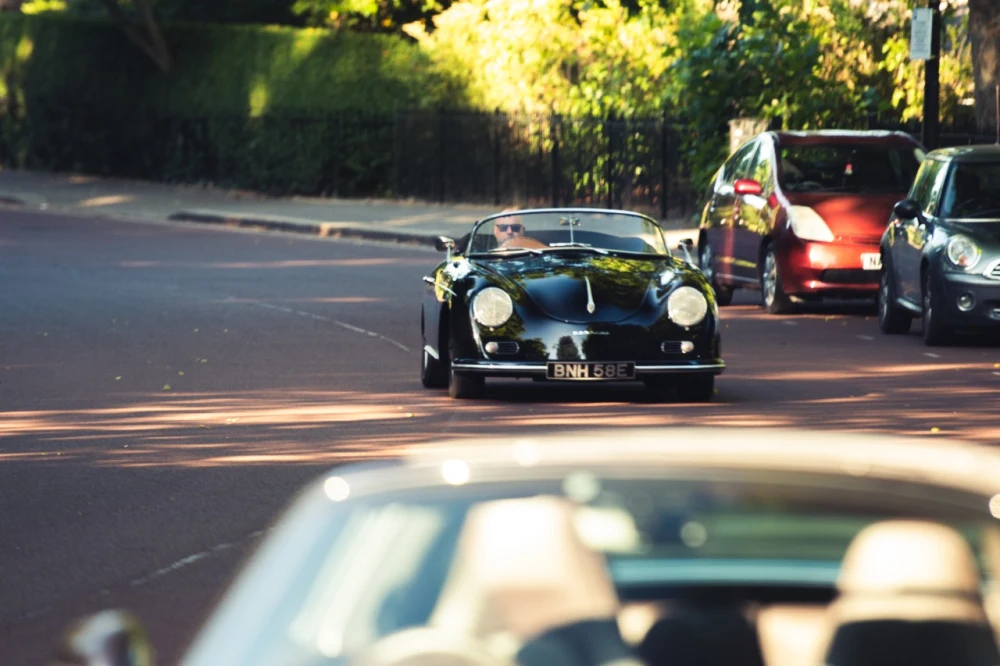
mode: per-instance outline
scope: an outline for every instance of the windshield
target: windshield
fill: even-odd
[[[643,600],[661,602],[708,593],[729,599],[737,608],[761,603],[830,602],[845,552],[862,529],[887,519],[922,518],[953,526],[979,557],[992,526],[982,500],[955,493],[932,498],[927,488],[815,478],[755,478],[736,474],[713,478],[620,478],[578,470],[557,479],[483,484],[381,494],[377,497],[349,499],[350,481],[331,476],[279,525],[219,609],[183,664],[196,665],[353,663],[372,646],[413,629],[441,628],[472,638],[507,636],[519,650],[527,635],[536,635],[551,623],[561,626],[574,619],[604,617],[616,622]],[[974,576],[987,578],[988,566],[973,561]]]
[[[642,215],[616,211],[584,210],[563,210],[559,211],[518,211],[491,217],[479,222],[474,228],[468,250],[469,254],[494,254],[534,252],[558,252],[566,249],[589,248],[599,251],[664,255],[669,254],[661,228],[655,221]]]
[[[781,147],[780,185],[786,192],[808,192],[813,193],[836,192],[865,193],[905,193],[909,190],[923,157],[923,151],[915,146],[869,142],[867,143],[814,145],[789,145]]]
[[[964,163],[960,162],[955,166],[945,190],[941,206],[942,217],[970,219],[1000,219],[1000,162],[976,162]]]

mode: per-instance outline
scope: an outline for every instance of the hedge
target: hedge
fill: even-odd
[[[275,192],[317,193],[324,183],[337,182],[340,195],[384,193],[387,187],[386,156],[365,140],[366,119],[387,116],[397,109],[463,105],[459,88],[435,74],[417,46],[401,37],[267,26],[228,26],[178,23],[162,26],[175,59],[175,68],[165,75],[129,41],[114,22],[49,15],[0,14],[0,97],[7,101],[0,109],[0,160],[5,166],[184,181],[208,181]]]

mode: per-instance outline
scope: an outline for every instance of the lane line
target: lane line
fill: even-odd
[[[275,305],[263,302],[253,302],[251,305],[267,309],[274,310],[319,321],[327,322],[348,330],[382,340],[400,349],[405,352],[411,352],[410,348],[395,340],[382,334],[372,331],[344,322],[316,314]]]

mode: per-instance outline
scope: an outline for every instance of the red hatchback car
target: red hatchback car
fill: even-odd
[[[767,131],[754,137],[728,158],[715,175],[701,219],[699,238],[699,265],[712,284],[721,306],[731,302],[734,288],[761,289],[765,310],[774,314],[795,311],[796,304],[828,298],[872,298],[877,295],[881,265],[879,244],[895,203],[905,198],[926,152],[921,144],[905,133],[877,131]]]

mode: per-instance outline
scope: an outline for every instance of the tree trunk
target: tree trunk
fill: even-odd
[[[169,72],[173,64],[172,56],[159,28],[149,0],[135,0],[136,9],[140,20],[138,24],[129,17],[120,7],[117,0],[102,0],[112,18],[121,26],[128,38],[142,50],[146,55],[152,59],[163,72]]]
[[[995,135],[997,128],[997,87],[1000,83],[1000,4],[995,0],[969,0],[969,26],[975,85],[975,104],[977,124],[981,132]]]
[[[23,0],[0,0],[0,11],[5,11],[20,12]]]

